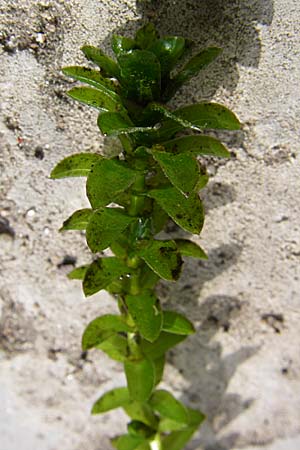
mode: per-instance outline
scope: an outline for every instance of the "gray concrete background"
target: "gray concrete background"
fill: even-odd
[[[81,355],[80,340],[84,325],[97,315],[115,310],[114,302],[104,292],[84,300],[79,282],[69,282],[65,276],[72,266],[64,264],[66,255],[76,257],[78,264],[88,261],[90,256],[81,233],[70,232],[62,235],[57,231],[63,220],[76,209],[87,206],[83,180],[50,181],[47,177],[54,164],[67,155],[84,150],[97,151],[103,147],[103,139],[96,130],[96,113],[67,99],[64,94],[70,84],[58,70],[65,65],[84,62],[79,49],[85,43],[107,47],[112,32],[134,33],[142,19],[151,18],[162,32],[194,38],[199,46],[218,45],[224,48],[222,58],[183,89],[172,104],[179,105],[212,98],[233,109],[243,123],[243,132],[221,136],[236,156],[226,163],[208,162],[211,180],[203,195],[208,215],[200,241],[209,254],[209,262],[187,261],[179,285],[163,284],[160,289],[164,303],[186,313],[195,323],[199,332],[170,354],[165,379],[176,395],[207,414],[208,420],[188,448],[192,450],[298,450],[300,446],[300,388],[299,203],[300,35],[299,31],[300,5],[297,0],[212,0],[155,2],[76,0],[68,1],[1,0],[0,69],[1,76],[0,223],[1,281],[0,323],[0,450],[110,450],[109,437],[125,430],[125,417],[120,411],[90,418],[89,410],[94,400],[105,391],[124,382],[121,367],[98,352]]]

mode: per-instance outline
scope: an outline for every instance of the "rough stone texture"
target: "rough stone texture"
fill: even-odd
[[[207,414],[207,421],[189,448],[196,450],[298,450],[300,446],[299,260],[300,256],[299,218],[300,176],[299,162],[300,76],[300,3],[296,0],[242,0],[156,1],[152,2],[79,0],[65,1],[1,0],[0,69],[1,76],[0,231],[1,272],[0,329],[0,447],[4,450],[58,450],[109,450],[109,438],[125,428],[125,417],[119,411],[99,417],[89,417],[89,407],[103,391],[124,382],[121,367],[98,352],[81,353],[80,337],[85,324],[97,314],[111,311],[116,307],[104,292],[87,301],[83,297],[79,283],[67,281],[65,276],[76,256],[79,264],[90,259],[82,234],[73,232],[60,235],[57,230],[64,219],[74,210],[87,205],[82,180],[50,181],[47,177],[54,164],[64,156],[82,150],[94,151],[102,148],[103,139],[96,130],[96,113],[67,99],[64,94],[70,84],[59,72],[60,66],[83,62],[79,49],[84,43],[108,45],[111,32],[133,33],[143,19],[150,17],[165,34],[179,34],[195,39],[200,47],[209,44],[224,47],[223,55],[214,65],[182,90],[175,103],[179,104],[213,98],[232,108],[244,123],[243,132],[221,136],[236,156],[227,162],[207,161],[212,178],[203,195],[208,216],[200,242],[209,254],[209,262],[187,261],[179,285],[162,284],[161,291],[164,302],[184,312],[195,321],[199,332],[170,354],[165,380],[178,396]]]

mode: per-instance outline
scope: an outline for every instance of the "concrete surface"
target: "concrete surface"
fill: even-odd
[[[65,218],[76,209],[86,205],[83,180],[51,181],[47,178],[53,165],[66,155],[85,150],[95,151],[103,146],[103,139],[96,130],[96,113],[67,99],[64,94],[70,84],[58,70],[64,65],[84,62],[79,49],[84,43],[108,45],[111,32],[133,33],[142,19],[150,17],[164,33],[180,34],[195,39],[200,46],[219,45],[224,48],[223,56],[208,70],[185,87],[175,101],[176,105],[212,98],[232,108],[244,123],[243,132],[221,136],[236,156],[226,163],[207,162],[212,178],[203,195],[208,216],[200,241],[209,254],[209,262],[187,261],[179,285],[163,284],[160,289],[164,302],[184,312],[195,322],[199,332],[170,354],[165,380],[178,396],[207,414],[208,420],[188,448],[192,450],[298,450],[300,446],[300,327],[299,263],[300,255],[299,219],[300,177],[299,158],[300,80],[300,3],[296,0],[213,0],[152,2],[77,0],[65,1],[1,0],[0,69],[1,76],[0,225],[1,278],[0,325],[0,450],[110,450],[109,437],[125,429],[125,417],[120,411],[100,417],[90,417],[89,410],[94,400],[107,389],[124,383],[121,367],[98,352],[80,353],[80,339],[83,328],[95,315],[115,310],[113,302],[104,292],[85,301],[79,283],[68,281],[65,276],[71,267],[66,256],[77,257],[78,265],[90,259],[81,233],[59,234],[57,230]]]

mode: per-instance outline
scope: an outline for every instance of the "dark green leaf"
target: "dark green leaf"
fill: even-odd
[[[230,154],[224,145],[218,140],[209,136],[201,135],[199,136],[186,136],[171,140],[162,144],[166,150],[170,151],[174,153],[187,152],[193,153],[195,155],[207,155],[219,157],[230,157]]]
[[[156,30],[154,25],[151,23],[147,23],[139,29],[136,33],[135,37],[135,41],[138,47],[142,49],[146,49],[151,46],[153,45],[153,43],[157,40],[158,36],[157,30]]]
[[[198,74],[200,70],[202,70],[208,66],[211,62],[215,60],[222,50],[219,48],[211,47],[203,50],[192,58],[188,62],[168,84],[163,97],[166,100],[170,99],[177,90],[186,82],[194,76]]]
[[[187,153],[177,154],[172,154],[165,152],[152,150],[152,153],[154,158],[159,164],[161,168],[166,176],[174,186],[184,194],[188,194],[192,192],[196,187],[199,179],[200,173],[200,168],[198,163],[196,159],[191,155]]]
[[[155,384],[155,371],[154,366],[151,360],[146,358],[136,360],[129,360],[125,361],[124,366],[128,387],[131,399],[135,401],[142,402],[147,401],[151,394]]]
[[[162,325],[163,330],[169,333],[173,333],[179,335],[189,335],[195,333],[194,325],[184,316],[174,311],[164,311],[163,314],[163,327]]]
[[[127,344],[127,339],[119,334],[116,334],[109,337],[96,347],[106,353],[110,358],[120,362],[125,362],[127,359],[129,352]]]
[[[73,87],[67,94],[68,96],[89,106],[91,106],[103,112],[111,111],[112,112],[117,112],[123,110],[125,110],[120,101],[116,96],[111,94],[111,91],[100,91],[100,90],[88,87]]]
[[[240,124],[237,118],[230,110],[223,106],[216,103],[208,103],[204,102],[180,108],[173,113],[182,120],[190,122],[193,126],[187,127],[183,126],[178,122],[171,119],[163,121],[161,126],[157,133],[160,139],[169,139],[177,133],[185,128],[193,128],[197,130],[208,129],[217,129],[236,130],[240,129]]]
[[[138,254],[154,272],[158,274],[162,278],[173,281],[178,279],[180,275],[181,268],[182,262],[181,258],[177,251],[177,248],[174,241],[167,241],[153,240],[149,242],[145,241],[145,246],[140,250],[139,250]]]
[[[74,269],[70,272],[69,271],[68,275],[67,275],[69,279],[74,279],[83,280],[85,276],[87,270],[89,266],[90,265],[83,265],[85,266],[81,266]]]
[[[98,116],[98,125],[101,131],[104,135],[113,136],[117,136],[125,134],[133,134],[138,132],[141,133],[147,133],[155,131],[153,127],[137,127],[133,125],[130,119],[119,113],[107,112],[108,113],[103,113]]]
[[[155,429],[156,429],[158,422],[157,418],[150,407],[147,403],[142,403],[133,401],[123,407],[123,408],[127,414],[131,419],[140,421],[149,426]]]
[[[145,50],[134,50],[129,53],[120,55],[118,59],[120,70],[120,79],[122,88],[125,96],[131,100],[133,100],[144,103],[159,98],[160,93],[161,77],[160,65],[159,62],[154,54]]]
[[[191,241],[183,239],[176,239],[175,242],[180,253],[184,256],[188,256],[203,259],[208,259],[208,258],[206,254],[200,246],[199,246],[195,243]]]
[[[120,316],[109,314],[108,314],[98,317],[88,324],[83,334],[82,339],[82,347],[84,351],[88,350],[102,343],[102,341],[106,339],[112,335],[118,332],[128,332],[132,331],[132,328],[128,326],[124,319]]]
[[[85,275],[83,282],[83,288],[85,296],[89,296],[94,294],[102,289],[104,289],[113,281],[120,278],[126,274],[130,273],[130,269],[121,260],[116,257],[109,257],[107,258],[100,258],[93,262],[88,268]]]
[[[76,177],[87,176],[95,163],[103,159],[101,155],[93,153],[78,153],[80,154],[75,154],[68,157],[59,162],[52,171],[50,177],[53,179],[68,177]]]
[[[161,415],[168,418],[178,422],[188,424],[188,414],[187,410],[184,405],[180,402],[169,392],[165,390],[156,390],[152,395],[149,401],[150,406]]]
[[[151,343],[145,340],[142,341],[141,346],[142,350],[146,355],[148,357],[153,360],[158,358],[164,355],[166,351],[175,346],[184,340],[187,336],[173,334],[162,331],[158,338],[155,342]]]
[[[172,187],[167,187],[160,189],[156,189],[149,192],[148,195],[156,200],[160,207],[164,209],[167,214],[180,226],[187,231],[192,233],[199,234],[203,226],[204,220],[204,213],[202,203],[197,194],[193,193],[187,198],[176,189]]]
[[[81,49],[88,60],[90,60],[101,68],[105,76],[113,77],[118,79],[119,73],[119,69],[117,63],[113,60],[104,54],[104,52],[98,48],[91,46],[83,46]]]
[[[138,174],[137,172],[131,169],[121,162],[114,160],[109,160],[103,159],[97,164],[91,170],[87,180],[87,195],[93,208],[99,208],[113,202],[116,198],[119,195],[133,184]]]
[[[174,37],[165,37],[162,39],[156,40],[153,45],[148,49],[155,54],[160,62],[161,66],[162,78],[168,75],[184,52],[185,44],[185,39],[181,37]]]
[[[112,439],[112,443],[114,447],[118,450],[150,450],[150,448],[145,438],[137,436],[127,435],[123,435],[119,437]]]
[[[130,400],[128,390],[125,386],[120,388],[116,388],[111,390],[100,397],[94,404],[91,412],[93,415],[103,413],[119,407],[123,407],[124,405],[128,404]]]
[[[63,226],[61,227],[59,231],[72,230],[85,230],[93,213],[93,209],[82,209],[74,212],[67,220],[63,222]]]
[[[112,48],[114,52],[117,57],[131,50],[133,50],[136,46],[136,44],[134,40],[130,38],[125,37],[118,35],[113,35],[112,40]]]
[[[168,220],[168,216],[164,210],[156,203],[158,202],[154,202],[153,207],[151,219],[153,232],[155,234],[159,232],[163,229],[166,224]]]
[[[122,209],[118,208],[104,208],[94,212],[90,220],[86,230],[86,236],[87,242],[93,253],[98,252],[103,250],[110,246],[110,244],[119,238],[130,223],[137,219],[136,218],[125,215]]]
[[[155,432],[154,430],[146,425],[142,422],[137,420],[132,420],[127,426],[128,431],[130,435],[137,436],[145,438],[148,438],[154,434]]]
[[[141,335],[147,340],[151,342],[155,341],[159,335],[162,325],[162,314],[160,306],[159,301],[152,293],[145,292],[138,295],[126,295],[126,304],[128,308],[129,312],[133,319]]]
[[[98,70],[94,70],[89,68],[77,66],[69,66],[71,67],[66,67],[62,69],[63,73],[68,76],[79,81],[89,84],[95,87],[101,91],[107,92],[113,98],[117,100],[121,101],[120,97],[116,93],[116,86],[113,81],[109,79],[102,76]]]
[[[165,355],[164,355],[152,361],[154,362],[153,363],[155,368],[155,386],[159,384],[162,379],[165,365]]]

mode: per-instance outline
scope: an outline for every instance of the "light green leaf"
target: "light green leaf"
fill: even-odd
[[[186,82],[194,76],[198,74],[200,70],[202,70],[207,67],[210,63],[214,61],[221,52],[221,48],[211,47],[203,50],[199,53],[190,59],[187,63],[168,84],[165,91],[163,96],[164,100],[169,100],[180,87]]]
[[[146,358],[136,360],[129,360],[125,361],[124,366],[127,382],[128,388],[130,395],[131,400],[142,402],[146,402],[149,398],[151,394],[155,384],[155,371],[154,366],[151,360]]]
[[[153,360],[158,358],[164,355],[166,351],[175,346],[184,340],[187,336],[181,335],[173,334],[162,331],[159,336],[157,340],[152,343],[142,339],[141,346],[142,350],[145,355],[149,358]]]
[[[189,335],[195,333],[194,325],[184,316],[174,311],[164,311],[163,314],[163,327],[162,325],[163,330],[169,333],[173,333],[179,335]]]
[[[88,324],[83,334],[82,339],[82,347],[84,351],[88,350],[102,343],[102,341],[106,339],[112,335],[118,332],[128,332],[132,331],[132,328],[128,326],[124,319],[120,316],[109,314],[108,314],[98,317]]]
[[[198,163],[196,159],[192,155],[185,153],[175,155],[165,152],[157,151],[153,148],[152,154],[154,158],[159,164],[164,173],[173,185],[175,187],[183,193],[189,195],[197,186],[198,181],[200,176],[200,168]]]
[[[74,279],[83,280],[87,270],[89,266],[90,265],[84,265],[79,267],[78,267],[74,269],[70,272],[69,271],[68,275],[67,275],[69,279]]]
[[[161,433],[168,433],[172,431],[177,431],[186,428],[186,424],[182,423],[163,417],[163,419],[162,417],[159,424],[159,428],[158,428]]]
[[[156,390],[152,395],[149,401],[150,406],[162,416],[173,420],[178,422],[187,424],[189,419],[187,410],[185,406],[180,402],[169,392],[165,390]]]
[[[103,156],[93,153],[78,153],[80,154],[75,154],[68,157],[59,162],[52,171],[50,177],[53,179],[68,177],[76,177],[87,176],[94,165],[99,161],[103,159]]]
[[[110,358],[120,362],[124,362],[127,360],[129,352],[126,338],[118,334],[116,334],[109,337],[96,347],[106,353]]]
[[[195,234],[200,234],[204,221],[204,213],[202,203],[198,195],[193,193],[187,198],[174,187],[166,187],[161,189],[155,189],[148,192],[148,196],[155,199],[159,205],[174,221],[176,223],[185,230]]]
[[[147,441],[143,437],[128,435],[123,435],[113,439],[111,441],[113,446],[118,450],[139,450],[141,445],[142,445],[146,443],[147,445]],[[144,446],[143,450],[144,450],[145,447],[145,450],[148,448]],[[148,446],[149,450],[150,450],[150,447]]]
[[[155,386],[159,384],[162,379],[165,365],[165,355],[163,355],[156,359],[152,360],[155,368]]]
[[[109,160],[103,159],[92,168],[88,177],[86,189],[89,200],[93,208],[96,209],[106,205],[114,201],[121,193],[132,185],[139,173],[127,167],[124,163],[114,160]]]
[[[155,341],[159,335],[161,330],[162,324],[162,314],[160,306],[159,301],[152,293],[148,292],[144,292],[138,295],[128,295],[125,297],[127,306],[130,314],[132,317],[141,335],[147,340],[151,342]]]
[[[110,246],[112,242],[119,239],[119,238],[125,230],[136,218],[125,215],[121,208],[104,208],[94,212],[91,217],[86,230],[86,236],[87,242],[93,253],[98,252],[103,250]]]
[[[74,212],[67,220],[63,222],[63,226],[61,227],[59,231],[72,230],[85,230],[93,213],[93,209],[82,209]]]
[[[111,283],[115,280],[120,278],[120,277],[130,273],[130,269],[126,265],[125,263],[116,257],[108,257],[106,258],[100,258],[94,261],[88,268],[85,275],[83,282],[83,290],[85,295],[89,296],[94,294],[102,289],[104,289]]]
[[[168,241],[152,240],[150,241],[144,241],[143,246],[138,252],[138,254],[146,263],[152,270],[162,278],[172,281],[179,279],[181,269],[182,261],[180,256],[177,250],[176,244],[170,240]]]
[[[145,50],[133,50],[130,52],[119,56],[118,61],[120,68],[120,80],[124,95],[131,100],[143,103],[158,99],[160,94],[161,78],[161,70],[159,61],[153,53]]]
[[[163,450],[182,450],[193,435],[196,431],[205,418],[205,416],[199,412],[188,408],[187,410],[189,415],[189,425],[185,428],[181,430],[172,432],[166,436],[162,440],[163,446]]]
[[[119,69],[117,63],[112,59],[106,55],[101,49],[91,46],[83,46],[81,49],[88,60],[90,60],[101,68],[105,76],[116,78],[118,78],[119,74]]]
[[[217,157],[221,157],[230,158],[230,152],[226,148],[219,140],[209,136],[203,135],[199,136],[185,136],[165,142],[162,144],[165,149],[174,153],[187,152],[191,153],[195,155],[208,155]]]
[[[109,111],[114,112],[118,111],[125,110],[123,106],[120,101],[121,99],[111,94],[111,91],[100,90],[89,87],[75,87],[68,91],[67,95],[73,99],[85,104],[93,107],[97,109],[102,112],[106,112]]]
[[[121,102],[121,98],[116,94],[116,84],[111,80],[102,76],[98,70],[94,70],[86,67],[76,66],[69,66],[71,67],[66,67],[61,70],[65,75],[70,77],[74,79],[88,84],[100,90],[105,92],[115,99]]]
[[[111,390],[100,397],[94,404],[91,412],[93,415],[103,413],[119,407],[123,407],[125,405],[130,401],[128,389],[125,386],[120,388],[116,388]]]
[[[187,256],[192,257],[203,259],[208,259],[207,255],[206,254],[202,248],[195,243],[191,241],[183,239],[176,239],[175,242],[179,251],[183,256]]]

